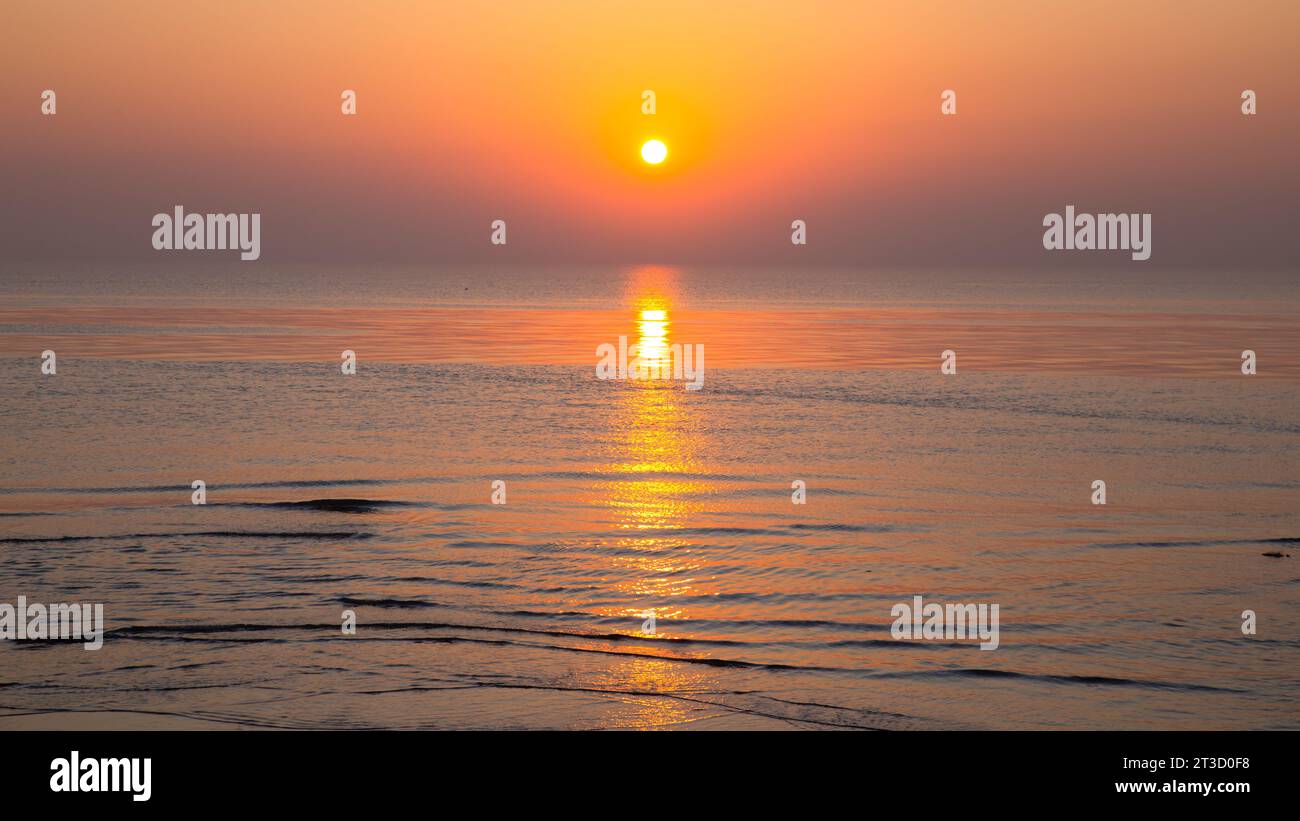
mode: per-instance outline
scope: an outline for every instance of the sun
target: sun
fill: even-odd
[[[653,139],[645,142],[641,148],[641,156],[644,161],[652,165],[657,165],[661,163],[666,159],[668,151],[666,146],[661,140]]]

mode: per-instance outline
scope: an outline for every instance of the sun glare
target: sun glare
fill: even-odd
[[[650,164],[655,165],[662,163],[668,154],[666,145],[661,140],[650,140],[645,142],[641,148],[641,155],[644,161]]]

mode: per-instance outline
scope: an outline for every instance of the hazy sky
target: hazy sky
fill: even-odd
[[[6,3],[0,54],[0,263],[32,259],[153,260],[151,215],[173,209],[262,213],[262,260],[426,261],[500,260],[965,265],[1018,264],[1293,266],[1300,262],[1300,5],[1295,2],[792,2],[284,2],[54,2]],[[1151,212],[1153,259],[1042,251],[1042,217],[1069,204],[1090,212]],[[669,161],[653,170],[639,161],[638,147],[650,136],[669,144]],[[951,87],[958,94],[956,117],[940,115],[940,92]],[[509,245],[491,246],[489,223],[508,220]],[[807,221],[809,245],[790,246],[790,221]],[[357,116],[340,114],[341,90],[358,92]],[[41,91],[56,90],[58,114],[41,116]],[[1242,116],[1240,94],[1257,91],[1259,114]],[[641,114],[641,90],[657,92],[658,114]]]

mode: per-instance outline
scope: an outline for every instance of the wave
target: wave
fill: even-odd
[[[641,643],[666,646],[689,646],[762,647],[768,643],[721,639],[706,639],[686,637],[648,636],[636,634],[528,628],[495,625],[434,621],[365,622],[367,630],[411,631],[458,630],[543,636],[558,638]],[[192,624],[171,626],[151,625],[133,625],[120,627],[105,631],[108,636],[136,636],[164,638],[168,635],[205,635],[225,633],[258,633],[292,631],[327,631],[341,635],[338,624],[286,624],[230,623],[226,624]],[[405,608],[436,608],[445,606],[434,602],[390,599],[365,600],[342,597],[336,601],[354,606]],[[760,664],[734,661],[739,665]]]
[[[561,480],[637,482],[671,479],[751,484],[764,478],[750,475],[684,471],[638,471],[634,473],[623,470],[581,470],[577,471],[524,471],[511,474],[518,480],[550,479]],[[469,475],[454,476],[440,475],[396,478],[351,478],[241,482],[208,484],[207,490],[257,490],[395,486],[410,485],[445,484],[475,481],[482,477]],[[191,493],[190,484],[137,485],[70,487],[14,486],[0,487],[0,495],[26,494],[120,494],[143,493]]]
[[[999,678],[1061,684],[1121,687],[1134,687],[1184,691],[1235,693],[1245,693],[1249,690],[1188,683],[1177,683],[1154,680],[1088,675],[1037,674],[986,668],[953,668],[949,669],[914,671],[884,672],[874,674],[872,678],[927,678],[950,677]]]
[[[563,645],[450,635],[436,635],[407,638],[343,635],[337,624],[285,625],[263,624],[212,624],[208,625],[184,625],[171,627],[138,625],[122,627],[106,631],[106,637],[151,640],[236,642],[284,642],[288,639],[267,638],[259,639],[221,637],[215,634],[258,632],[321,631],[325,638],[351,642],[366,641],[405,641],[417,643],[465,643],[523,647],[556,651],[639,657],[660,661],[716,667],[789,671],[859,673],[864,671],[852,669],[751,661],[728,658],[683,656],[579,646]],[[665,646],[710,643],[716,641],[684,638],[655,638],[622,634],[599,634],[432,622],[380,622],[366,624],[367,630],[457,630],[524,634],[572,639],[639,642]],[[423,602],[422,606],[439,606]],[[32,645],[45,643],[33,640]]]
[[[106,631],[106,637],[151,641],[284,642],[286,638],[237,638],[231,634],[250,633],[322,632],[321,640],[364,641],[404,641],[416,643],[469,643],[653,659],[657,661],[723,668],[766,670],[774,672],[829,673],[854,675],[873,679],[916,678],[965,678],[998,679],[1089,687],[1126,687],[1191,692],[1245,693],[1249,690],[1192,683],[1094,675],[1068,675],[970,667],[928,670],[880,671],[869,669],[753,661],[742,658],[682,655],[569,644],[558,644],[483,636],[454,635],[396,636],[343,636],[337,624],[269,624],[233,623],[166,626],[146,625],[125,626]],[[753,649],[768,645],[744,641],[534,629],[435,621],[366,623],[367,631],[457,631],[486,634],[514,634],[529,637],[639,644],[662,649],[716,646]],[[897,648],[901,644],[882,640],[872,644]],[[422,606],[440,606],[432,603],[418,603]]]
[[[366,599],[344,596],[335,599],[338,603],[350,606],[368,606],[366,607],[409,609],[431,607],[443,607],[448,606],[422,600],[413,600],[389,598]]]
[[[406,484],[446,483],[456,481],[453,477],[415,477],[399,479],[348,479],[292,480],[212,484],[207,485],[209,492],[215,489],[266,489],[401,485]],[[189,484],[175,485],[146,485],[87,487],[0,487],[0,494],[42,493],[57,494],[112,494],[177,492],[190,493],[192,489]]]
[[[1214,539],[1192,540],[1152,541],[1142,541],[1099,543],[1091,546],[1106,549],[1129,548],[1164,548],[1245,545],[1300,544],[1300,537],[1276,537],[1257,539]]]
[[[803,647],[914,650],[939,649],[973,649],[974,645],[958,642],[901,642],[889,639],[864,639],[804,642],[784,640],[760,641],[712,638],[657,636],[612,632],[547,629],[437,621],[403,621],[399,622],[365,622],[367,629],[400,631],[405,630],[458,630],[543,636],[557,638],[639,643],[662,646],[699,646],[761,648],[798,646]],[[167,633],[188,634],[328,630],[332,632],[338,631],[338,624],[266,624],[237,623],[229,624],[185,625],[170,627],[141,625],[118,628],[109,634],[161,636]],[[392,599],[365,599],[353,597],[340,597],[333,600],[345,605],[357,607],[365,606],[387,609],[447,608],[452,606],[424,600]],[[784,669],[827,670],[847,669],[793,665],[775,665]],[[737,665],[774,666],[736,660]],[[488,610],[491,615],[520,615]]]
[[[380,499],[347,498],[328,498],[297,501],[252,502],[218,503],[212,506],[223,507],[270,508],[277,509],[297,509],[356,514],[372,513],[387,508],[418,507],[431,507],[426,503]]]
[[[9,544],[82,542],[87,541],[113,541],[153,539],[216,538],[339,540],[371,538],[373,534],[351,531],[201,531],[197,532],[161,532],[122,534],[76,536],[0,538],[0,543]]]
[[[788,699],[756,692],[723,690],[715,691],[669,691],[639,687],[606,687],[477,678],[440,684],[350,691],[346,695],[383,697],[451,690],[493,689],[526,690],[600,695],[622,700],[628,698],[673,700],[713,708],[726,712],[760,717],[793,724],[868,731],[935,729],[933,721],[895,712]],[[421,721],[374,724],[331,715],[328,720],[294,719],[282,713],[272,716],[208,709],[176,710],[129,708],[108,705],[85,708],[53,708],[35,709],[0,705],[0,718],[35,716],[120,714],[183,720],[182,728],[193,729],[205,722],[242,727],[289,730],[340,729],[341,720],[349,730],[436,729],[444,726]],[[684,726],[695,718],[684,718],[672,723]]]

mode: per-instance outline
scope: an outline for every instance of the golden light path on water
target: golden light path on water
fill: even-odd
[[[630,381],[618,386],[618,407],[611,421],[612,459],[601,470],[614,478],[598,483],[596,503],[607,508],[612,514],[611,524],[618,533],[612,562],[637,569],[636,580],[620,584],[622,592],[659,601],[696,592],[691,571],[700,565],[688,540],[674,534],[702,507],[699,500],[709,487],[698,479],[699,426],[692,418],[681,382],[668,380]],[[634,309],[632,329],[619,331],[628,336],[630,356],[637,353],[645,363],[670,363],[672,268],[646,267],[630,271],[628,300]],[[654,608],[656,620],[683,618],[685,613],[668,605]],[[646,611],[628,610],[609,614],[637,617]]]
[[[627,382],[619,387],[619,406],[612,423],[613,461],[604,468],[607,473],[624,476],[601,483],[597,490],[611,514],[615,536],[609,561],[631,578],[616,585],[620,592],[632,598],[659,603],[642,609],[625,608],[608,614],[644,620],[653,611],[658,635],[669,623],[690,618],[686,610],[671,603],[675,598],[708,594],[700,577],[707,569],[692,541],[678,533],[700,509],[712,486],[698,477],[704,473],[698,455],[702,451],[701,427],[681,381],[658,379]],[[637,355],[647,366],[666,366],[662,372],[671,374],[672,302],[675,268],[643,267],[630,272],[628,299],[633,311],[635,335],[629,333],[629,359]],[[709,686],[705,677],[672,663],[647,658],[631,660],[620,673],[636,692],[680,692]],[[640,709],[628,719],[636,726],[671,726],[691,719],[689,706],[675,699],[649,698],[634,700]]]

